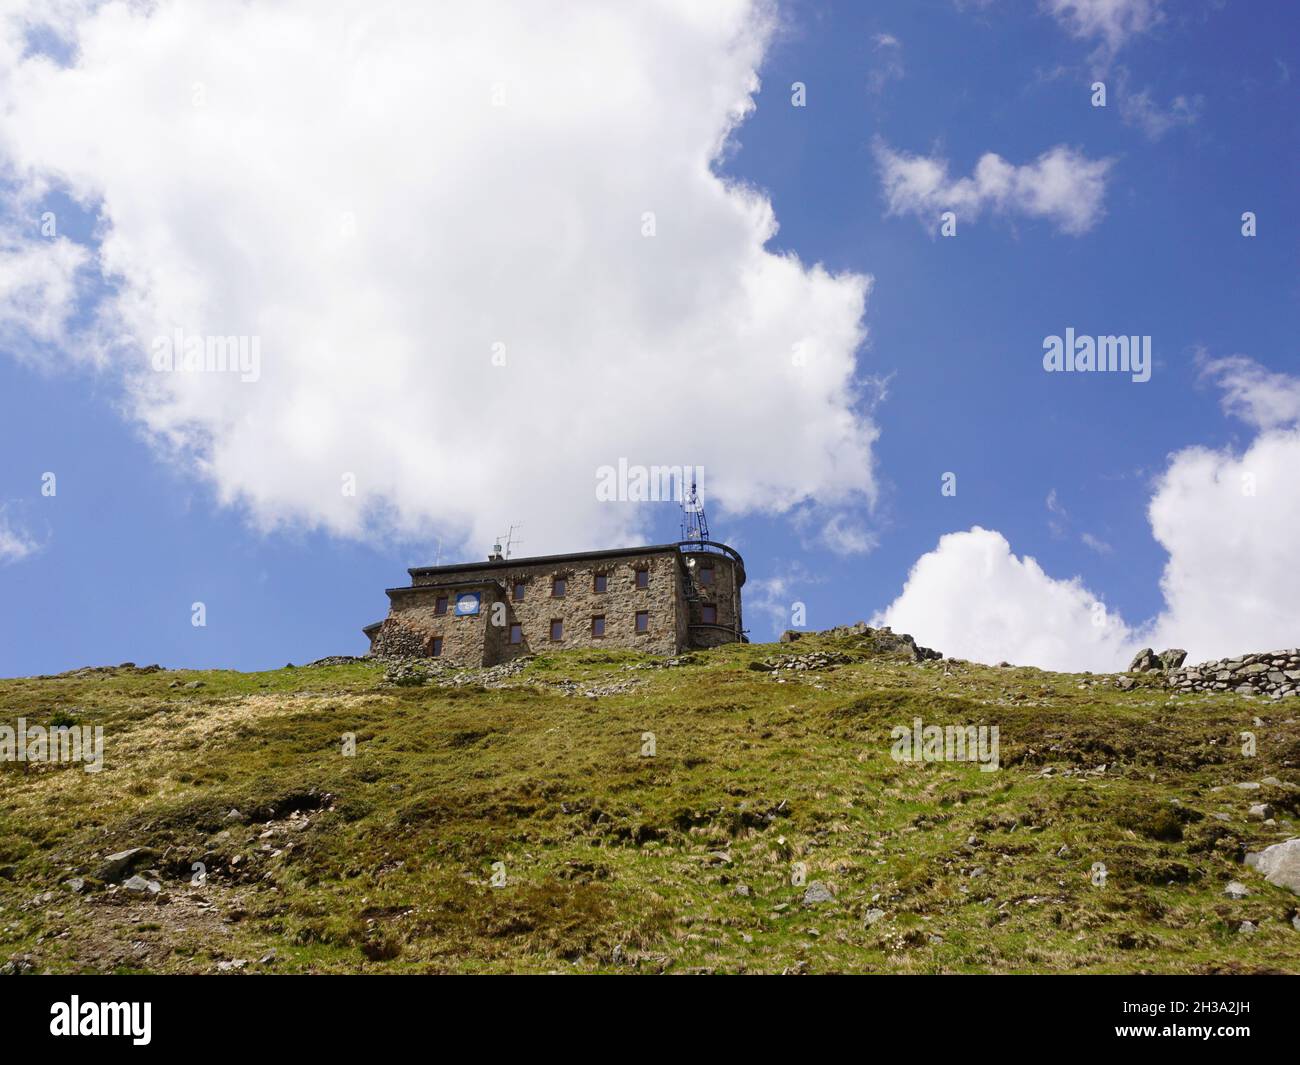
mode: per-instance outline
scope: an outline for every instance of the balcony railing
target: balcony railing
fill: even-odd
[[[744,565],[743,559],[733,548],[719,542],[702,540],[686,540],[678,541],[676,546],[683,552],[704,552],[724,555],[729,558],[743,569]]]

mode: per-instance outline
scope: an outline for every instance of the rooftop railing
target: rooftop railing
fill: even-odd
[[[700,552],[721,554],[729,558],[743,569],[744,565],[743,558],[732,548],[725,544],[709,540],[685,540],[677,542],[676,546],[683,552]]]

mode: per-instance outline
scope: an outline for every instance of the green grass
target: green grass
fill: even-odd
[[[1101,678],[882,657],[851,637],[808,637],[792,646],[735,645],[695,654],[675,668],[632,652],[575,651],[536,657],[521,673],[488,684],[390,686],[377,662],[260,672],[122,672],[0,681],[0,723],[73,720],[105,728],[104,771],[91,775],[75,765],[0,765],[0,960],[23,958],[39,971],[213,972],[219,960],[246,959],[245,972],[692,972],[1300,972],[1297,899],[1239,864],[1242,853],[1298,834],[1300,734],[1296,704],[1223,695],[1172,698],[1150,680],[1122,693]],[[973,763],[899,764],[890,757],[890,728],[912,722],[999,726],[1002,769],[983,773]],[[144,901],[92,881],[77,895],[64,882],[95,873],[101,855],[146,844],[156,849],[164,899]],[[831,670],[775,676],[750,664],[812,650],[836,650],[853,660]],[[835,902],[805,907],[798,868],[835,892]],[[1277,809],[1274,826],[1246,818],[1247,806],[1265,800]],[[1210,789],[1270,776],[1283,781],[1254,792]],[[1230,878],[1249,885],[1246,900],[1222,895]],[[1257,756],[1242,756],[1239,733],[1257,734]],[[629,689],[591,699],[582,692],[632,682]],[[655,733],[655,757],[641,756],[644,732]],[[1106,865],[1105,886],[1091,883],[1095,863]],[[355,736],[355,757],[344,756],[344,734]],[[1252,936],[1237,933],[1243,919],[1260,926]],[[190,883],[198,861],[207,879]]]

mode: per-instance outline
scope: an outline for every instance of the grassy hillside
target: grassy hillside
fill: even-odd
[[[391,675],[373,661],[256,673],[113,670],[0,682],[0,723],[70,721],[105,727],[104,771],[94,775],[75,765],[4,764],[0,777],[0,963],[33,971],[592,972],[1134,972],[1300,971],[1297,898],[1241,865],[1240,854],[1300,833],[1300,706],[1231,695],[1172,697],[1148,678],[1124,692],[1109,678],[906,659],[851,636],[811,636],[791,645],[730,646],[668,663],[627,652],[540,655],[522,668]],[[924,723],[998,725],[1002,768],[982,773],[974,763],[898,763],[889,756],[891,727]],[[157,896],[94,880],[105,855],[134,846],[154,848],[137,872],[162,886]],[[761,662],[825,652],[835,664],[770,673]],[[1249,818],[1249,805],[1271,803],[1276,824]],[[1257,735],[1256,757],[1241,754],[1241,731]],[[1250,890],[1244,899],[1223,894],[1234,878]],[[655,756],[643,757],[644,733],[654,733]],[[355,735],[355,756],[343,754],[343,734]],[[1092,883],[1095,863],[1106,866],[1104,886]]]

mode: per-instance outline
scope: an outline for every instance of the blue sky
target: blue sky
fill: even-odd
[[[1286,640],[1290,589],[1269,578],[1270,561],[1293,556],[1293,543],[1251,540],[1297,510],[1294,478],[1274,478],[1257,514],[1175,545],[1173,604],[1161,587],[1172,550],[1153,535],[1150,506],[1190,536],[1225,509],[1213,492],[1265,436],[1289,462],[1293,412],[1259,416],[1261,403],[1287,390],[1297,367],[1297,11],[1288,3],[966,3],[785,3],[757,47],[760,88],[715,172],[768,198],[779,229],[764,251],[843,277],[871,275],[848,410],[879,433],[869,448],[870,492],[842,469],[766,502],[750,489],[764,474],[707,461],[705,477],[733,478],[709,514],[715,536],[734,542],[748,559],[747,622],[753,639],[770,639],[800,601],[814,629],[882,613],[945,652],[1101,669],[1147,635],[1213,654],[1255,649],[1242,640]],[[460,521],[440,490],[414,503],[394,491],[359,522],[308,506],[293,484],[313,471],[272,448],[243,454],[238,472],[211,473],[220,462],[164,418],[146,432],[138,385],[86,339],[122,278],[85,263],[59,329],[31,329],[31,292],[13,279],[40,243],[40,214],[55,212],[61,238],[119,266],[132,255],[134,169],[96,173],[80,141],[52,148],[31,131],[77,113],[77,89],[57,84],[82,61],[51,43],[84,31],[66,26],[25,35],[28,64],[41,49],[65,58],[38,88],[54,102],[12,104],[0,141],[10,192],[0,203],[0,245],[10,257],[9,314],[0,313],[0,528],[11,546],[0,554],[0,676],[123,661],[252,669],[365,650],[360,628],[385,614],[384,588],[404,582],[408,564],[480,557],[490,524]],[[1071,224],[1067,205],[1035,212],[1032,172],[1023,190],[977,203],[950,184],[935,195],[958,201],[956,237],[939,236],[936,200],[906,184],[892,213],[885,197],[889,153],[945,164],[950,182],[971,175],[986,152],[1024,168],[1061,145],[1077,167],[1104,162],[1099,201]],[[629,504],[610,531],[567,501],[560,469],[553,497],[515,495],[483,521],[521,520],[522,552],[601,546],[585,537],[675,540],[678,516],[672,504]],[[1043,338],[1066,330],[1152,337],[1152,379],[1043,372]],[[262,281],[261,244],[244,229],[225,232],[177,194],[166,247],[186,249],[188,219],[213,291]],[[713,412],[726,393],[698,354],[699,375],[681,389],[681,416],[758,445],[782,414],[742,389],[732,423]],[[413,213],[384,238],[385,255],[433,260],[457,248],[440,218]],[[900,601],[913,566],[946,536],[979,527],[1000,534],[1009,547],[950,543],[962,587],[937,575]],[[384,143],[416,173],[489,133],[478,123],[438,147],[415,146],[421,125],[394,117]],[[566,148],[566,166],[610,168],[599,135],[639,116],[599,112]],[[323,429],[383,440],[398,419],[391,403],[354,411]],[[437,418],[467,407],[488,418],[483,379],[451,370]],[[691,462],[706,449],[661,417],[646,429],[664,462]],[[424,319],[387,316],[364,325],[380,353],[395,321],[438,346],[443,310]],[[1223,561],[1228,604],[1179,590],[1205,559]],[[1074,658],[1068,649],[1097,635],[1078,628],[1081,608],[1104,602],[1113,633]],[[594,465],[625,452],[616,418],[582,444]],[[447,459],[488,492],[494,466],[467,444]],[[146,283],[144,266],[125,271],[134,290],[178,300],[177,273]],[[651,270],[612,271],[629,302],[663,281]],[[705,88],[686,76],[664,108],[693,114]],[[642,181],[633,157],[598,182],[613,195]],[[595,432],[596,415],[578,402],[555,434]],[[334,381],[363,383],[376,367],[358,352]],[[647,365],[616,349],[606,357],[629,383]],[[757,353],[737,353],[730,375],[762,379]],[[559,238],[549,261],[582,256],[581,237]],[[355,279],[345,289],[358,304],[387,295]],[[137,117],[125,112],[122,152],[129,155]],[[550,129],[530,150],[545,153],[566,134]],[[1095,80],[1107,83],[1107,107],[1090,105]],[[1258,236],[1242,236],[1242,212],[1257,214]],[[336,312],[337,295],[319,293],[321,318]],[[565,231],[587,231],[581,200]],[[192,603],[205,603],[207,625],[191,625]],[[1194,470],[1198,446],[1221,465]],[[806,85],[806,107],[791,106],[794,82]],[[940,494],[944,473],[956,473],[956,496]],[[235,166],[214,187],[238,186],[242,168]],[[44,473],[57,474],[57,494],[41,495]],[[675,69],[646,61],[657,77],[673,82]],[[502,197],[527,195],[503,176]],[[656,204],[667,228],[674,199]],[[532,60],[547,70],[546,39]],[[1011,617],[987,606],[1017,601]],[[378,449],[376,467],[401,465]]]

